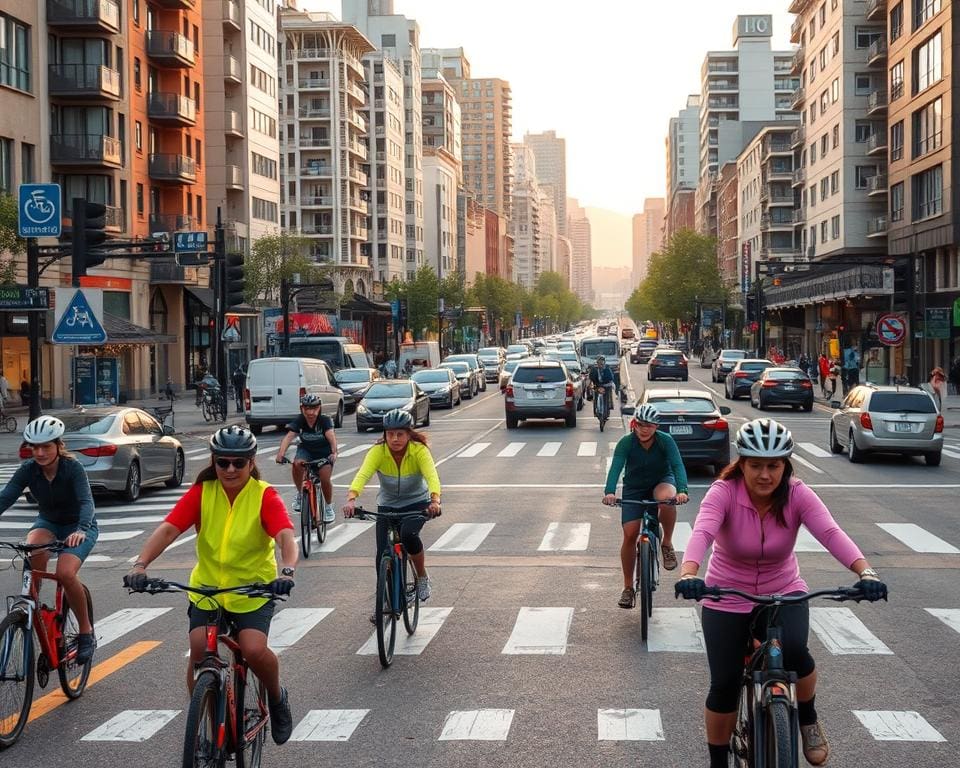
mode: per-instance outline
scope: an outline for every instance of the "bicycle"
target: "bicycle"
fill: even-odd
[[[13,416],[7,415],[1,403],[0,406],[0,429],[6,432],[11,433],[17,430],[17,419]]]
[[[419,618],[420,601],[416,586],[416,573],[400,541],[399,527],[404,520],[419,517],[430,519],[424,512],[370,511],[357,507],[353,515],[358,519],[384,519],[389,523],[388,544],[379,561],[375,602],[375,619],[379,660],[383,668],[388,668],[392,662],[395,645],[397,619],[402,614],[405,628],[409,636],[416,631]]]
[[[222,588],[195,587],[161,579],[149,579],[142,592],[149,594],[187,592],[202,596],[215,606],[214,619],[206,626],[206,645],[204,659],[195,665],[193,691],[187,713],[182,759],[183,768],[206,766],[223,766],[228,759],[234,759],[238,768],[259,768],[269,721],[268,699],[264,684],[255,676],[242,655],[235,625],[223,626],[222,607],[215,599],[218,594],[233,593],[279,601],[285,599],[273,593],[269,584],[253,584]],[[231,657],[226,661],[219,651],[221,645]]]
[[[322,467],[331,463],[328,458],[316,460],[304,461],[305,473],[301,486],[300,497],[301,551],[305,559],[309,559],[312,545],[312,531],[316,530],[319,544],[323,544],[326,537],[328,523],[324,522],[319,500],[323,498],[318,471]],[[284,457],[281,463],[290,464],[290,460]]]
[[[676,498],[663,501],[616,499],[615,504],[621,507],[624,503],[642,505],[644,509],[642,519],[640,535],[637,541],[637,551],[634,578],[634,589],[640,603],[641,621],[641,641],[646,642],[648,637],[649,623],[653,609],[653,595],[659,584],[660,558],[660,541],[662,537],[662,528],[656,513],[659,505],[675,506],[680,502]]]
[[[208,387],[204,389],[202,397],[201,407],[203,416],[206,421],[226,421],[226,402],[224,394],[221,389]]]
[[[602,433],[606,423],[609,419],[610,411],[610,407],[606,395],[606,387],[612,385],[602,385],[595,387],[594,402],[594,414],[599,421],[599,428]]]
[[[43,689],[48,684],[50,672],[56,668],[63,693],[71,700],[80,697],[86,687],[93,659],[80,666],[75,662],[80,627],[56,573],[34,570],[30,562],[30,554],[43,550],[53,553],[62,551],[66,545],[61,541],[44,544],[31,544],[0,541],[0,548],[8,549],[23,559],[22,588],[19,596],[8,596],[8,612],[0,624],[0,748],[8,747],[16,742],[29,718],[32,705],[35,680]],[[45,579],[57,582],[54,607],[50,608],[39,600],[40,582]],[[93,621],[93,608],[89,590],[84,587],[89,618]],[[39,655],[35,665],[33,639],[34,632],[39,649]],[[22,695],[17,695],[17,689],[22,689]]]
[[[737,596],[771,609],[757,613],[751,625],[751,634],[745,649],[745,665],[738,704],[736,724],[729,744],[737,768],[798,768],[798,753],[800,740],[796,685],[797,673],[784,669],[781,640],[781,628],[777,621],[779,608],[784,605],[799,604],[820,596],[839,602],[864,599],[862,591],[852,587],[820,590],[799,595],[753,595],[733,589],[708,587],[705,596],[716,601],[726,595]],[[761,642],[754,642],[758,621],[765,621],[765,639]]]

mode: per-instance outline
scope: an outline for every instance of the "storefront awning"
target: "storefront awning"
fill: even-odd
[[[189,287],[185,287],[185,292],[191,296],[203,306],[210,310],[214,310],[214,292],[212,288]]]
[[[894,280],[893,269],[877,265],[863,265],[829,273],[797,278],[782,286],[764,289],[764,306],[768,309],[773,309],[814,304],[840,299],[867,296],[892,295],[894,291]]]
[[[107,344],[163,344],[176,343],[177,337],[173,335],[160,334],[138,325],[118,316],[108,313],[104,313],[104,328],[107,333]]]
[[[341,311],[345,310],[356,313],[380,314],[391,315],[391,304],[387,302],[371,299],[356,293],[354,293],[351,299],[341,305]]]

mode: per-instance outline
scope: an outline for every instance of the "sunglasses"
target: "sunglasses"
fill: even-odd
[[[216,457],[215,462],[216,466],[221,469],[226,470],[232,466],[238,470],[243,470],[248,464],[250,460],[244,457],[229,459],[231,458]]]

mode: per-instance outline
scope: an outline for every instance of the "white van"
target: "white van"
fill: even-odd
[[[309,392],[320,395],[322,402],[322,413],[331,417],[338,428],[342,426],[344,409],[343,395],[340,389],[335,386],[333,374],[326,362],[309,358],[295,357],[256,358],[249,362],[244,397],[247,423],[254,435],[260,434],[264,426],[275,425],[279,430],[300,414],[300,398]]]
[[[440,353],[438,341],[401,342],[398,361],[398,372],[402,373],[406,371],[406,365],[409,360],[412,373],[426,368],[435,369],[440,365]]]
[[[333,371],[338,371],[345,368],[370,368],[374,367],[371,357],[360,344],[354,343],[347,337],[324,336],[310,336],[306,337],[294,336],[289,339],[288,353],[292,356],[318,359],[327,362]]]

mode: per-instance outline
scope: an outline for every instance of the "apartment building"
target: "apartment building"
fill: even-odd
[[[696,189],[699,181],[699,130],[700,94],[692,94],[687,97],[686,106],[675,117],[670,119],[665,144],[666,191],[665,210],[664,241],[668,241],[677,229],[672,224],[683,206],[683,194]],[[693,228],[692,219],[688,227]]]
[[[540,258],[541,272],[557,272],[558,230],[557,214],[554,205],[553,191],[550,186],[540,186],[540,225],[541,229],[540,246]]]
[[[454,89],[438,69],[423,69],[421,78],[423,137],[425,259],[439,275],[445,276],[455,271],[463,272],[466,279],[466,250],[465,233],[460,232],[461,225],[465,226],[465,200],[459,193],[462,181],[461,114]]]
[[[648,198],[644,200],[643,212],[633,215],[632,224],[632,287],[636,288],[646,276],[650,258],[653,253],[660,251],[664,243],[664,232],[665,202],[664,198]]]
[[[955,190],[960,137],[955,135],[960,102],[953,70],[958,43],[956,32],[960,11],[950,0],[930,0],[923,2],[870,0],[866,9],[867,21],[886,23],[885,41],[889,99],[887,132],[874,134],[876,150],[889,158],[887,227],[888,253],[914,265],[920,280],[905,288],[917,294],[913,310],[924,317],[924,336],[907,351],[918,381],[936,364],[947,370],[960,351],[960,344],[949,331],[953,310],[960,295],[960,276],[958,272],[958,239],[960,235],[960,217]]]
[[[555,270],[564,280],[564,285],[569,288],[571,287],[571,274],[573,251],[572,241],[567,237],[562,235],[557,237],[557,248]]]
[[[513,163],[512,175],[514,179],[511,210],[509,222],[514,241],[513,281],[528,288],[535,286],[540,274],[544,272],[541,223],[541,200],[543,196],[536,178],[535,157],[532,148],[520,143],[514,143],[511,148]]]
[[[750,290],[752,278],[752,243],[740,243],[740,193],[737,161],[726,162],[719,170],[718,177],[717,211],[718,227],[718,269],[725,286],[731,290],[731,306],[741,308],[745,307],[743,294]]]
[[[537,179],[542,188],[549,190],[556,213],[557,224],[560,236],[565,234],[566,220],[566,140],[557,136],[554,129],[540,133],[526,133],[522,142],[533,150],[536,166]]]
[[[298,147],[285,146],[285,162],[281,166],[282,193],[281,226],[301,234],[310,241],[310,254],[319,263],[331,266],[334,291],[345,296],[371,296],[374,277],[368,246],[368,205],[364,197],[369,187],[368,123],[362,112],[367,102],[366,80],[368,73],[362,59],[376,48],[354,25],[341,22],[328,13],[302,12],[284,7],[278,16],[284,60],[280,78],[281,98],[285,108],[281,129],[285,138],[297,137]],[[310,117],[300,118],[302,108]],[[403,128],[395,124],[397,137]],[[292,109],[287,97],[293,95]]]
[[[578,200],[574,198],[567,198],[568,221],[567,232],[572,244],[571,277],[571,289],[583,302],[592,304],[594,299],[592,281],[592,253],[591,226],[584,209],[580,207]]]

